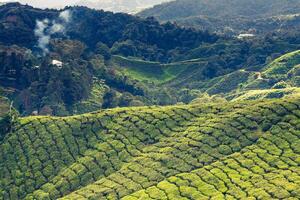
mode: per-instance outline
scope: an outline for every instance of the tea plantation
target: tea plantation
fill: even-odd
[[[70,117],[61,118],[55,117],[32,117],[20,118],[13,128],[0,143],[0,199],[122,199],[126,200],[149,199],[289,199],[300,199],[300,95],[287,98],[270,100],[240,101],[223,104],[200,104],[159,107],[119,108]]]

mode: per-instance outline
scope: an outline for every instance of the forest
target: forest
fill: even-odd
[[[179,103],[188,103],[200,96],[214,79],[243,69],[253,72],[258,71],[268,62],[284,54],[298,49],[300,43],[298,31],[291,31],[286,34],[275,32],[248,40],[242,40],[192,28],[184,28],[174,23],[160,23],[151,17],[145,19],[121,13],[114,13],[94,10],[84,7],[73,7],[67,8],[63,11],[37,9],[17,3],[11,3],[0,7],[0,61],[1,65],[0,74],[0,86],[1,95],[10,98],[21,115],[28,115],[34,112],[62,116],[70,114],[82,113],[99,109],[133,105],[169,105]],[[60,21],[60,14],[67,10],[71,17],[71,21],[58,25],[63,25],[64,31],[52,34],[48,33]],[[36,34],[37,28],[36,21],[49,20],[42,36]],[[46,48],[39,48],[39,40],[50,37]],[[53,60],[63,61],[62,69],[52,64]],[[45,50],[50,51],[46,56],[42,56]],[[122,56],[128,60],[120,59],[115,56]],[[162,77],[155,77],[158,72]]]

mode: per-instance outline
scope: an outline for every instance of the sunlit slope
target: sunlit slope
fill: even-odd
[[[188,173],[181,173],[166,179],[155,186],[147,188],[123,198],[124,200],[151,199],[245,199],[299,199],[300,195],[299,162],[300,162],[299,151],[299,130],[293,127],[293,124],[286,122],[280,122],[259,138],[256,143],[245,148],[241,152],[235,153],[214,163]]]
[[[282,100],[245,101],[225,104],[193,105],[162,107],[149,107],[116,109],[67,118],[37,117],[23,118],[13,133],[7,135],[0,146],[0,187],[0,198],[9,199],[169,199],[181,199],[238,198],[255,197],[265,199],[300,198],[300,140],[300,96]]]
[[[192,61],[186,61],[163,64],[159,62],[152,62],[139,59],[135,58],[127,58],[120,56],[113,56],[111,63],[118,68],[117,69],[121,70],[125,75],[135,80],[142,81],[150,83],[162,84],[175,79],[182,77],[186,77],[195,67],[200,68],[202,62]]]
[[[300,94],[300,89],[299,91],[300,83],[300,51],[295,51],[286,54],[276,59],[265,67],[259,72],[249,72],[248,80],[244,82],[240,82],[240,87],[238,93],[234,94],[235,100],[247,99],[272,98],[281,98],[285,96],[291,96]]]
[[[300,51],[295,51],[286,54],[276,59],[269,64],[265,66],[262,70],[258,72],[254,72],[254,74],[249,77],[248,81],[243,84],[244,89],[268,89],[275,88],[275,89],[291,87],[300,87]]]
[[[185,87],[188,82],[191,88],[196,89],[204,93],[207,93],[211,95],[219,94],[223,94],[226,96],[235,96],[242,95],[248,91],[263,90],[270,90],[264,93],[273,93],[272,89],[288,89],[283,93],[288,93],[293,88],[300,87],[300,51],[295,51],[286,54],[274,60],[265,66],[259,66],[256,72],[254,69],[240,69],[228,74],[209,79],[203,77],[203,73],[207,70],[206,64],[200,59],[189,60],[166,64],[162,64],[158,62],[152,62],[130,58],[126,58],[119,56],[114,56],[112,60],[113,65],[127,76],[134,80],[143,81],[150,83],[157,83],[172,88]]]
[[[251,100],[269,98],[279,98],[297,95],[300,94],[300,51],[295,51],[286,54],[274,60],[265,66],[258,67],[262,69],[256,71],[249,69],[241,69],[223,76],[220,76],[204,82],[199,85],[200,90],[211,95],[222,95],[228,100]]]
[[[300,83],[299,78],[300,80],[300,50],[292,52],[291,52],[284,55],[276,59],[272,62],[263,70],[262,75],[264,78],[276,80],[283,80],[287,81],[292,85],[300,86],[299,83]]]

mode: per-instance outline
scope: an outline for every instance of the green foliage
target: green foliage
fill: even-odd
[[[42,115],[66,115],[80,113],[88,111],[94,111],[100,108],[133,105],[169,104],[175,101],[163,93],[159,93],[159,88],[153,88],[141,82],[142,76],[148,74],[145,79],[161,83],[174,78],[185,68],[178,64],[173,64],[165,67],[161,64],[157,64],[164,69],[158,70],[141,66],[136,67],[131,71],[124,71],[116,69],[114,59],[110,59],[113,54],[138,57],[144,60],[167,62],[172,60],[179,53],[187,49],[191,49],[203,43],[212,43],[219,39],[217,35],[202,31],[180,27],[175,24],[160,24],[154,18],[143,19],[122,13],[115,14],[108,12],[94,10],[83,7],[66,8],[72,13],[72,26],[65,25],[65,34],[55,34],[49,41],[49,54],[42,56],[38,55],[40,50],[36,49],[37,38],[34,31],[37,20],[47,19],[55,22],[61,11],[57,10],[43,10],[16,3],[9,3],[0,6],[0,61],[0,87],[6,90],[12,90],[13,96],[9,96],[16,102],[16,106],[22,115],[28,115],[35,113]],[[109,91],[116,91],[116,96],[112,101],[112,105],[104,105],[105,97],[109,97]],[[104,92],[97,84],[93,84],[95,79],[102,81],[101,85],[106,88]],[[63,62],[62,67],[51,64],[54,59]],[[127,75],[132,72],[136,72],[134,77]],[[163,96],[163,99],[155,99],[154,96]],[[97,101],[94,95],[100,95]]]
[[[280,79],[282,79],[287,78],[287,74],[291,71],[292,71],[295,66],[297,67],[297,66],[300,62],[300,51],[296,51],[286,54],[275,60],[269,65],[268,65],[263,73],[263,76],[267,78]]]
[[[121,13],[116,14],[79,7],[68,8],[72,13],[72,26],[67,26],[65,36],[59,34],[52,37],[49,46],[50,53],[39,58],[35,45],[37,39],[34,35],[34,25],[37,19],[43,19],[56,20],[59,14],[58,10],[41,10],[15,3],[11,3],[0,7],[1,14],[0,19],[0,66],[0,87],[5,91],[2,95],[7,96],[14,101],[19,112],[25,116],[32,114],[63,116],[88,112],[104,108],[151,105],[167,105],[181,103],[189,103],[200,96],[206,93],[230,100],[236,98],[250,90],[257,90],[291,86],[296,87],[300,86],[299,67],[299,51],[291,52],[300,48],[299,33],[292,31],[286,34],[279,32],[266,35],[250,40],[241,40],[231,37],[223,37],[204,31],[181,27],[173,23],[160,24],[153,18],[144,19]],[[63,62],[63,68],[50,64],[54,58]],[[266,95],[273,98],[287,95],[281,92]],[[284,81],[287,85],[283,86],[280,81]],[[284,57],[271,61],[281,55]],[[240,2],[245,5],[249,2]],[[208,3],[209,7],[215,4]],[[229,2],[225,7],[231,6]],[[284,55],[287,51],[292,53]]]
[[[124,14],[116,14],[79,7],[71,8],[74,22],[66,31],[70,39],[51,39],[49,55],[39,58],[29,51],[33,44],[33,25],[36,19],[41,19],[46,16],[53,20],[60,13],[55,10],[40,10],[14,3],[0,7],[0,39],[6,46],[0,46],[0,84],[5,90],[12,88],[18,109],[29,115],[34,110],[43,115],[18,118],[10,110],[8,100],[0,98],[0,177],[0,199],[176,199],[300,199],[299,178],[300,150],[299,141],[300,119],[299,62],[299,51],[288,53],[270,62],[275,57],[299,47],[297,37],[266,36],[256,40],[242,41],[229,38],[220,38],[208,32],[182,28],[172,23],[160,24],[152,18],[142,19]],[[19,36],[10,20],[16,20],[17,26],[24,28],[21,39],[6,40],[7,35]],[[52,58],[64,61],[62,67],[51,64]],[[46,115],[63,115],[82,114],[66,117],[55,117]],[[18,18],[5,17],[11,12]],[[154,104],[161,105],[177,104],[172,106],[149,106]],[[95,111],[86,115],[80,113]]]
[[[1,198],[10,199],[148,199],[168,198],[173,199],[221,199],[228,195],[234,198],[250,198],[275,199],[300,198],[297,169],[299,161],[299,94],[285,99],[227,102],[216,102],[212,104],[181,105],[162,107],[148,107],[118,108],[70,117],[32,117],[20,118],[14,126],[12,133],[7,135],[0,145],[0,170],[5,173],[0,174]]]
[[[240,70],[242,71],[237,71],[232,73],[228,75],[223,76],[221,80],[220,80],[214,85],[207,90],[207,93],[211,94],[215,94],[228,93],[239,88],[239,85],[247,81],[251,73],[249,72],[244,71]]]
[[[223,96],[228,100],[255,99],[272,98],[280,98],[288,96],[295,95],[299,93],[297,81],[298,77],[298,70],[300,61],[299,58],[299,51],[295,51],[283,55],[271,62],[271,63],[260,69],[260,71],[250,71],[242,70],[234,72],[224,76],[218,77],[209,82],[204,86],[209,88],[206,91],[211,93],[214,92],[218,94],[224,92]]]
[[[289,88],[290,86],[290,85],[283,81],[277,83],[271,88],[274,89],[280,89]]]
[[[147,81],[148,83],[152,83],[161,84],[171,80],[177,77],[182,72],[188,68],[190,64],[182,62],[178,63],[162,64],[158,62],[151,62],[143,60],[136,59],[132,59],[119,56],[114,56],[113,61],[126,75],[127,76],[140,81]]]
[[[228,0],[215,0],[211,1],[201,0],[177,0],[155,6],[137,14],[143,17],[154,17],[163,22],[168,21],[174,21],[179,24],[185,26],[189,26],[201,29],[208,30],[228,35],[232,35],[247,32],[258,34],[265,33],[275,30],[283,30],[284,28],[291,29],[299,25],[299,19],[300,3],[292,1],[270,0],[255,0],[251,1],[245,0],[236,1]]]
[[[16,110],[13,107],[12,108],[8,99],[0,96],[0,141],[11,131],[14,124],[17,120],[18,114]]]
[[[8,114],[6,114],[1,117],[0,118],[0,141],[4,138],[6,134],[8,134],[12,127],[11,128],[12,124],[12,119],[10,115]]]
[[[239,93],[235,94],[229,98],[233,99],[232,100],[232,101],[249,100],[262,99],[281,98],[291,96],[298,95],[300,91],[299,88],[287,88],[285,89],[275,89],[257,90],[252,90]]]
[[[101,42],[97,43],[95,51],[96,54],[99,54],[103,56],[105,60],[109,60],[111,57],[111,51],[108,46]]]

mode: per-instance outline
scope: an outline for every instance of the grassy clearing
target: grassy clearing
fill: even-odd
[[[135,80],[144,81],[151,82],[149,83],[161,84],[171,80],[177,77],[179,74],[188,69],[188,67],[196,61],[190,61],[174,63],[166,64],[162,64],[158,62],[151,62],[133,58],[127,58],[119,56],[114,56],[112,60],[112,62],[128,76]]]

